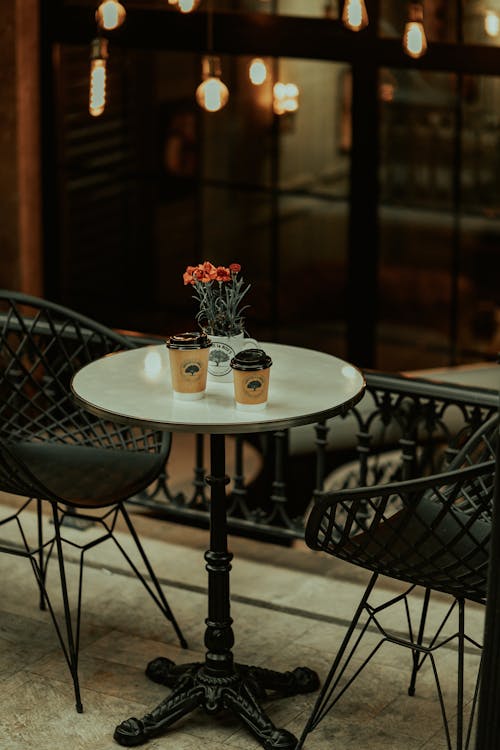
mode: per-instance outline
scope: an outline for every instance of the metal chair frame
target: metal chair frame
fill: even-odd
[[[448,748],[452,748],[449,719],[435,657],[435,653],[456,639],[458,643],[457,694],[457,737],[464,737],[464,661],[463,657],[466,642],[481,650],[483,646],[468,635],[464,627],[465,601],[454,598],[428,643],[424,645],[424,629],[431,593],[430,589],[425,589],[420,620],[417,632],[410,617],[409,596],[418,588],[412,585],[404,592],[387,600],[376,607],[370,604],[369,599],[380,575],[373,574],[358,606],[323,686],[322,692],[307,723],[297,749],[302,747],[307,735],[312,732],[332,709],[386,643],[394,644],[411,650],[413,666],[408,689],[409,697],[415,694],[416,677],[427,658],[431,662]],[[380,613],[399,603],[404,604],[408,628],[408,637],[388,631],[378,618]],[[365,634],[374,628],[379,632],[381,637],[353,673],[342,683],[354,656]],[[481,664],[478,671],[471,709],[466,729],[465,748],[469,746],[477,704]],[[445,626],[456,609],[458,609],[458,631],[439,640]],[[363,613],[367,615],[365,622],[360,624]]]
[[[302,747],[307,736],[327,714],[386,642],[397,644],[412,651],[412,666],[408,694],[414,695],[417,675],[428,658],[432,666],[449,750],[452,746],[450,727],[434,655],[436,651],[456,639],[458,645],[456,749],[464,748],[464,649],[466,642],[480,649],[482,645],[465,633],[464,610],[466,599],[485,604],[495,466],[494,458],[498,419],[495,415],[479,428],[455,454],[446,471],[417,479],[322,493],[311,511],[306,530],[306,542],[312,549],[321,550],[373,572],[297,746],[297,750]],[[435,633],[424,644],[424,633],[432,590],[452,595],[453,600]],[[408,583],[408,589],[374,607],[369,600],[380,574]],[[397,604],[404,604],[409,636],[389,631],[380,621],[380,613]],[[381,637],[352,675],[345,677],[352,658],[369,628],[378,631]],[[424,594],[418,630],[412,625],[408,597],[418,587],[424,587]],[[469,746],[478,693],[477,680],[465,740],[465,747]],[[458,613],[458,630],[451,635],[442,636],[442,631],[456,608]],[[359,622],[364,613],[367,619],[362,627]]]
[[[129,496],[116,495],[107,487],[107,495],[99,498],[99,485],[90,500],[71,491],[67,496],[59,496],[19,451],[20,447],[49,446],[55,459],[60,450],[71,451],[73,447],[95,448],[109,456],[137,458],[146,457],[148,461],[135,481],[132,474],[127,486],[132,494],[145,488],[162,472],[170,450],[171,436],[167,433],[137,428],[131,429],[94,416],[78,406],[71,397],[69,385],[72,374],[87,362],[100,356],[135,346],[131,340],[65,307],[16,292],[0,289],[0,310],[4,310],[0,324],[0,465],[0,487],[5,491],[29,498],[15,512],[0,522],[0,527],[10,522],[16,523],[21,537],[21,545],[1,544],[0,552],[29,558],[40,592],[40,609],[48,608],[73,681],[77,711],[83,711],[78,675],[78,668],[84,564],[86,551],[111,538],[161,611],[171,623],[182,647],[187,645],[124,505]],[[80,545],[62,536],[61,526],[77,509],[78,518],[101,526],[104,532],[89,543]],[[55,547],[57,554],[65,623],[64,636],[46,588],[47,566]],[[75,624],[70,606],[63,550],[64,543],[80,549],[78,592]],[[123,518],[147,572],[149,583],[114,534],[118,516]],[[34,499],[36,502],[38,538],[36,545],[30,547],[20,517]],[[42,531],[42,504],[45,500],[51,505],[54,535],[44,542]]]

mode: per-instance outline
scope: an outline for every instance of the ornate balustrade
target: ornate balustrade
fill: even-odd
[[[408,478],[417,472],[432,472],[448,462],[471,432],[497,408],[498,393],[494,390],[466,387],[395,375],[366,372],[367,390],[363,399],[343,417],[338,417],[330,423],[318,423],[311,432],[310,449],[312,458],[311,471],[315,473],[315,488],[311,495],[321,493],[325,485],[341,487],[353,486],[358,483],[370,484],[389,478]],[[278,431],[264,437],[268,445],[263,456],[263,469],[270,477],[265,494],[260,494],[256,499],[252,484],[246,482],[243,455],[243,443],[255,437],[236,436],[234,472],[231,489],[228,494],[229,512],[229,525],[232,530],[249,532],[261,538],[290,539],[303,537],[304,519],[311,497],[304,497],[303,512],[299,515],[290,513],[287,480],[293,457],[289,449],[291,435],[286,431]],[[195,441],[196,449],[191,493],[171,494],[167,471],[147,493],[135,498],[134,502],[159,512],[164,516],[199,524],[209,523],[204,481],[207,463],[202,436],[198,435]],[[345,461],[330,471],[333,456],[338,449]]]

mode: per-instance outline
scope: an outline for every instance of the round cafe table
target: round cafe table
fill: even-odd
[[[72,391],[79,403],[93,413],[129,425],[140,425],[158,429],[210,434],[210,475],[205,479],[210,487],[210,543],[205,558],[208,575],[208,612],[205,635],[206,656],[204,662],[176,665],[169,659],[158,657],[148,664],[146,673],[149,678],[174,689],[159,705],[140,719],[130,717],[115,728],[114,739],[123,746],[137,746],[161,734],[173,723],[196,708],[203,707],[209,715],[228,708],[238,716],[266,750],[293,750],[298,740],[287,730],[275,727],[260,704],[269,689],[285,696],[314,691],[320,686],[317,674],[305,666],[283,673],[233,662],[233,638],[229,584],[232,555],[227,548],[226,492],[225,487],[229,480],[225,472],[225,434],[248,433],[279,430],[320,421],[345,412],[362,397],[365,387],[364,377],[359,370],[342,360],[322,352],[290,346],[266,343],[261,345],[273,360],[267,408],[261,411],[241,411],[235,408],[232,383],[208,382],[205,397],[198,401],[182,401],[174,399],[171,385],[168,352],[165,346],[149,346],[108,355],[83,367],[73,378]]]

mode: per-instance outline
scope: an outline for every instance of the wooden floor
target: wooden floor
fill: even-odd
[[[189,643],[189,651],[180,649],[173,631],[131,573],[117,549],[108,543],[90,551],[86,559],[80,668],[84,714],[76,714],[69,675],[48,614],[38,609],[36,585],[27,559],[0,554],[0,750],[117,750],[112,736],[115,725],[129,716],[142,716],[164,697],[167,690],[150,682],[143,673],[147,661],[161,654],[180,662],[203,658],[204,619],[206,615],[206,574],[202,555],[208,539],[206,531],[171,525],[145,516],[135,519],[168,598]],[[364,572],[311,553],[301,543],[290,549],[234,538],[230,546],[235,555],[231,580],[236,660],[282,670],[304,665],[316,669],[324,677],[354,610],[366,577]],[[407,695],[411,652],[386,645],[306,742],[309,750],[360,750],[442,750],[446,747],[431,667],[423,668],[414,698]],[[181,721],[166,734],[148,743],[150,750],[251,750],[259,745],[229,713],[212,718],[200,711]],[[275,723],[299,735],[315,700],[313,695],[271,700],[265,706]],[[455,705],[455,651],[451,645],[442,649],[438,663],[451,716]],[[469,606],[467,620],[470,631],[480,640],[484,621],[482,608]],[[467,699],[471,697],[478,660],[474,649],[467,647]],[[77,583],[77,549],[67,545],[67,567],[73,594]],[[49,568],[49,587],[58,615],[61,611],[57,582],[56,561]],[[66,536],[75,543],[88,542],[96,530],[92,527],[85,530],[67,529]],[[431,621],[437,622],[445,607],[445,599],[437,598],[431,609]],[[36,516],[28,511],[24,519],[29,537],[34,539]],[[0,526],[0,540],[16,541],[14,531]],[[12,512],[11,498],[3,497],[0,518]],[[391,625],[401,629],[404,622],[391,612]],[[128,545],[127,534],[119,532],[120,539]],[[396,584],[387,582],[385,593]],[[376,635],[368,634],[370,646]],[[48,517],[45,530],[50,533]]]

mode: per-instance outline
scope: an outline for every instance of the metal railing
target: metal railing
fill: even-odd
[[[232,531],[244,531],[269,540],[303,538],[305,516],[311,500],[322,491],[338,440],[335,436],[341,419],[344,423],[341,430],[342,457],[349,459],[347,466],[337,469],[339,487],[374,483],[392,460],[391,475],[405,478],[415,474],[436,471],[438,465],[449,461],[469,434],[497,409],[497,391],[433,382],[428,380],[366,371],[367,390],[363,399],[342,417],[315,425],[310,447],[314,476],[312,497],[304,497],[304,512],[298,516],[290,511],[288,485],[290,454],[289,449],[290,431],[281,430],[270,433],[271,447],[263,458],[263,470],[270,474],[269,492],[259,498],[256,506],[251,482],[247,481],[243,456],[243,445],[250,436],[235,435],[235,460],[231,488],[228,492],[228,525]],[[208,499],[205,489],[207,458],[202,435],[196,435],[191,492],[172,493],[169,486],[168,465],[162,476],[145,492],[135,497],[132,502],[153,510],[166,518],[172,518],[181,522],[208,525]],[[335,481],[335,469],[328,479]]]

